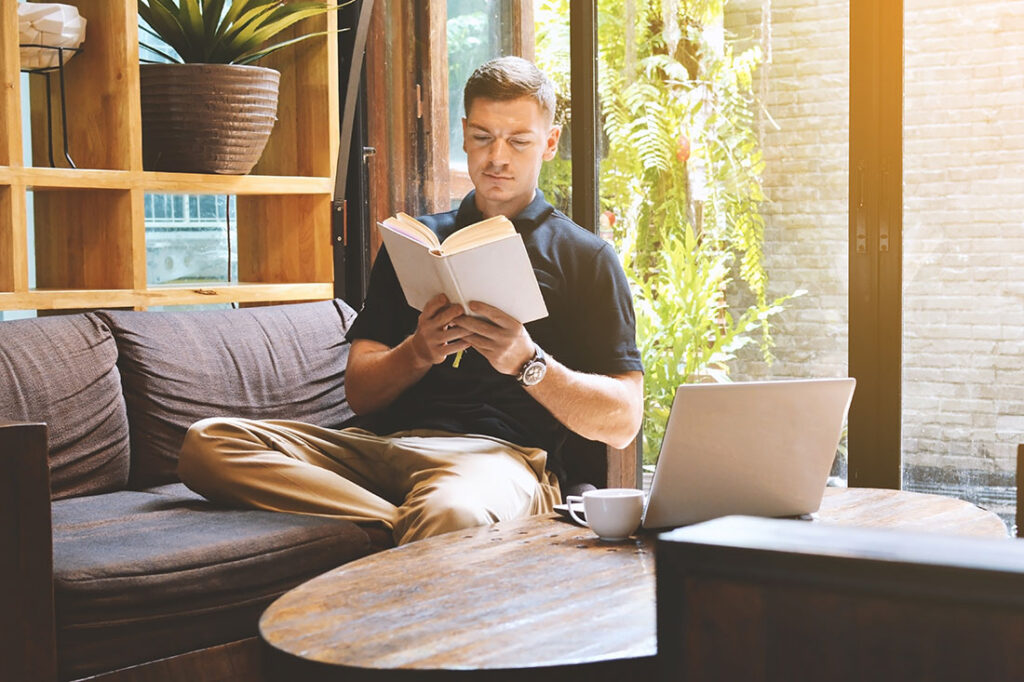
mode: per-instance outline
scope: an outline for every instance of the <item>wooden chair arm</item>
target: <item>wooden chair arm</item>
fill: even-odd
[[[57,680],[53,580],[51,508],[46,423],[18,423],[0,420],[0,604],[5,605],[0,611],[0,680]]]
[[[641,436],[637,435],[626,448],[620,449],[606,446],[606,488],[642,488],[642,467]]]
[[[642,487],[642,476],[640,442],[640,434],[625,448],[618,449],[570,433],[562,450],[563,461],[566,471],[567,481],[571,487],[581,484],[590,484],[596,487],[615,487],[638,488]]]

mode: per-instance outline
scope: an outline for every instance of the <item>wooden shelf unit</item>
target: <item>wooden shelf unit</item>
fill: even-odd
[[[260,162],[249,176],[232,176],[155,172],[143,170],[136,0],[63,0],[77,7],[88,23],[83,50],[65,65],[70,153],[78,168],[48,167],[45,78],[33,74],[28,92],[21,92],[16,3],[4,1],[0,7],[0,237],[0,310],[67,310],[104,307],[146,308],[152,306],[234,302],[259,303],[321,299],[333,297],[331,203],[339,141],[337,42],[333,34],[306,39],[262,60],[261,64],[282,72],[277,122]],[[147,285],[144,194],[236,195],[239,283],[170,285]],[[337,29],[335,12],[302,22],[292,34]],[[32,191],[36,286],[29,289],[28,193]],[[23,97],[30,98],[32,140],[22,140],[21,110]],[[57,78],[52,76],[55,148],[61,139]],[[31,149],[33,162],[27,167],[22,161],[24,148]],[[58,165],[65,164],[62,154],[54,148]]]

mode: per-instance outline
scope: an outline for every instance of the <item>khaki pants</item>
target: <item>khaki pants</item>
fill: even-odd
[[[331,430],[299,422],[217,418],[203,420],[190,427],[179,456],[178,473],[184,484],[212,501],[279,511],[333,516],[355,521],[380,521],[390,528],[398,544],[447,532],[550,511],[561,500],[557,480],[546,468],[546,451],[522,447],[491,437],[432,431],[405,431],[381,437],[360,429]]]

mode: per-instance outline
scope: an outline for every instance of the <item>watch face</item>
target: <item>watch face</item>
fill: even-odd
[[[544,376],[546,371],[546,365],[542,362],[533,362],[524,370],[522,382],[527,386],[531,386],[539,383]]]

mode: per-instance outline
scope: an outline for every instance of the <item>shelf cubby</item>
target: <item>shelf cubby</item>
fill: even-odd
[[[297,283],[301,282],[322,283],[332,282],[333,274],[330,210],[331,197],[327,195],[292,195],[284,196],[238,197],[238,278],[244,282]]]
[[[82,50],[66,62],[64,72],[70,153],[78,169],[141,170],[141,140],[140,117],[136,0],[69,0],[87,20],[86,39]],[[47,79],[40,75],[32,75],[29,80],[32,117],[32,166],[48,168],[46,93]],[[62,136],[59,79],[54,75],[49,78],[55,161],[59,167],[67,165],[59,149]]]
[[[66,190],[38,191],[34,193],[36,285],[40,289],[132,289],[140,285],[135,279],[137,269],[136,255],[139,250],[135,236],[132,190],[84,189]]]

